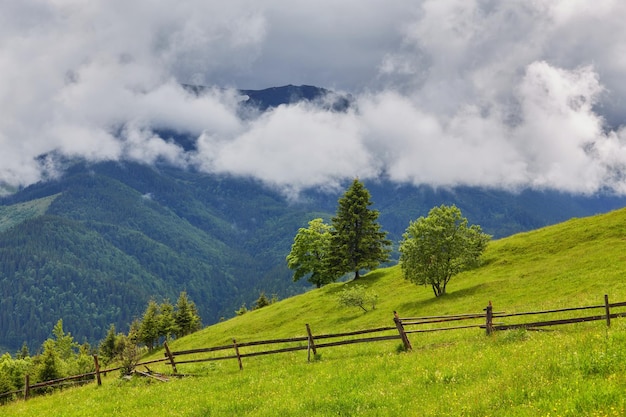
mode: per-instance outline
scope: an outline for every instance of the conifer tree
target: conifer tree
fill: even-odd
[[[24,341],[20,350],[17,354],[16,357],[18,359],[25,359],[28,357],[30,357],[30,354],[28,346],[26,341]]]
[[[115,325],[111,324],[106,335],[104,340],[100,343],[99,348],[99,352],[106,362],[107,362],[114,358],[116,351],[116,341],[117,337]]]
[[[159,326],[159,337],[165,337],[166,341],[170,339],[171,335],[175,334],[177,329],[177,325],[175,319],[175,314],[173,305],[167,300],[160,305]]]
[[[174,314],[174,318],[176,325],[176,336],[181,337],[196,331],[201,327],[201,321],[196,307],[194,303],[188,299],[187,292],[181,292],[176,305],[176,311]]]
[[[356,178],[343,196],[339,199],[336,216],[332,218],[332,227],[329,245],[330,249],[327,258],[329,269],[339,276],[353,271],[355,280],[359,278],[360,269],[375,269],[379,264],[389,261],[391,241],[386,238],[387,233],[381,230],[381,226],[377,221],[379,212],[368,207],[372,205],[370,193],[361,181]]]
[[[37,379],[40,381],[54,380],[62,377],[61,364],[61,360],[55,346],[55,342],[48,338],[43,345],[43,353],[41,354],[40,361],[37,371]]]
[[[59,319],[53,329],[54,341],[53,341],[55,349],[62,360],[66,361],[72,357],[76,353],[75,349],[79,347],[79,344],[75,342],[73,338],[69,332],[65,333],[63,326],[63,320]]]
[[[139,331],[139,340],[147,346],[149,350],[153,349],[159,335],[159,322],[158,317],[159,311],[159,307],[155,300],[151,299],[148,304],[141,321],[141,325]]]
[[[256,300],[255,305],[255,309],[259,309],[269,305],[272,303],[270,301],[267,297],[264,291],[263,290],[260,294],[259,298]]]

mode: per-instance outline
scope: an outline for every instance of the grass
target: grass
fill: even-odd
[[[2,406],[2,416],[55,415],[59,416],[122,415],[145,416],[279,416],[296,415],[319,416],[394,416],[398,415],[451,416],[619,416],[626,412],[626,319],[617,319],[608,330],[603,321],[557,327],[547,332],[514,331],[500,332],[488,338],[480,329],[410,335],[414,350],[408,353],[399,352],[399,341],[343,346],[319,350],[320,358],[308,364],[305,351],[244,359],[244,370],[240,372],[236,361],[179,365],[179,372],[195,375],[162,383],[139,379],[128,382],[109,374],[100,388],[92,384]],[[242,341],[305,335],[305,323],[309,323],[314,335],[392,325],[392,310],[398,310],[402,316],[412,316],[480,312],[491,299],[495,310],[518,311],[602,304],[605,292],[612,301],[626,301],[626,209],[604,215],[572,220],[562,224],[492,242],[485,255],[484,266],[453,278],[445,296],[435,299],[430,288],[418,287],[404,280],[398,267],[379,270],[366,275],[360,282],[379,294],[378,309],[367,312],[338,306],[336,294],[351,283],[338,283],[303,294],[209,327],[170,344],[173,351],[232,343],[233,336]]]

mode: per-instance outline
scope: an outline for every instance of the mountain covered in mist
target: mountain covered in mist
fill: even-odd
[[[140,316],[150,298],[174,300],[183,289],[196,304],[205,325],[230,316],[245,302],[250,307],[261,291],[283,297],[307,290],[306,282],[293,283],[285,259],[297,230],[314,217],[331,218],[342,191],[307,190],[295,201],[253,179],[211,174],[160,164],[150,166],[134,162],[87,163],[83,161],[68,161],[68,168],[60,178],[32,185],[0,199],[0,349],[16,350],[25,341],[34,348],[50,335],[53,326],[60,318],[76,340],[96,342],[102,338],[111,322],[121,331],[136,317]],[[383,228],[396,245],[410,221],[427,214],[434,205],[456,204],[468,218],[496,238],[577,217],[604,212],[626,205],[626,198],[607,196],[577,196],[551,191],[525,191],[517,192],[467,187],[448,189],[396,184],[382,179],[366,182]],[[286,86],[271,89],[241,91],[247,98],[242,105],[265,111],[282,104],[308,100],[341,112],[351,105],[350,97],[328,96],[329,91],[309,86]],[[193,147],[193,139],[172,134],[171,138],[186,147]]]

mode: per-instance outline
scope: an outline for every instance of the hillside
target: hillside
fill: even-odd
[[[389,325],[392,311],[397,310],[404,316],[424,316],[481,311],[491,299],[494,306],[512,312],[554,307],[601,304],[604,294],[609,294],[613,300],[626,301],[626,282],[623,278],[626,270],[626,208],[605,214],[578,219],[493,241],[484,254],[482,266],[453,278],[445,296],[435,299],[430,288],[414,285],[402,278],[399,265],[371,272],[358,282],[376,291],[380,298],[376,309],[365,314],[357,309],[339,308],[332,297],[345,286],[353,286],[354,282],[332,284],[282,301],[275,305],[215,325],[172,344],[174,349],[189,349],[201,344],[222,343],[234,335],[243,340],[273,335],[283,336],[301,334],[303,323],[308,323],[321,333]],[[277,328],[264,323],[275,323]]]
[[[16,351],[25,340],[31,347],[39,346],[49,335],[53,325],[60,317],[77,340],[95,343],[102,338],[110,323],[114,323],[118,329],[126,329],[131,320],[141,314],[150,298],[174,300],[184,289],[197,305],[205,325],[230,317],[245,302],[249,307],[262,291],[283,298],[308,290],[307,282],[293,283],[285,259],[297,230],[314,217],[330,218],[335,213],[337,199],[343,191],[327,192],[308,190],[296,202],[252,179],[215,175],[163,165],[149,166],[129,161],[92,163],[67,160],[67,169],[60,178],[32,185],[0,199],[0,350]],[[549,191],[507,191],[475,188],[435,189],[425,186],[400,185],[380,179],[366,182],[383,228],[394,243],[398,242],[410,221],[427,214],[432,207],[442,204],[456,204],[468,219],[496,238],[578,217],[586,216],[626,206],[626,198],[610,196],[578,196]],[[262,109],[299,100],[317,100],[329,92],[313,87],[286,87],[246,92],[252,103]],[[173,135],[171,139],[189,147],[192,139]]]
[[[603,322],[563,326],[544,332],[503,332],[487,338],[479,329],[410,335],[415,351],[399,355],[395,341],[323,349],[319,360],[307,364],[304,352],[245,359],[245,371],[238,371],[236,361],[180,365],[179,371],[196,376],[165,383],[119,383],[110,375],[99,390],[93,385],[2,407],[4,416],[25,416],[57,412],[69,416],[132,414],[137,416],[158,414],[197,415],[353,415],[390,416],[408,412],[426,416],[543,415],[621,416],[625,410],[626,322],[615,319],[609,331]],[[336,292],[354,283],[337,283],[299,295],[207,328],[170,344],[173,351],[230,343],[235,336],[239,342],[305,334],[304,323],[309,323],[316,334],[390,325],[392,309],[407,316],[480,312],[490,299],[496,308],[509,312],[599,304],[606,293],[615,301],[626,301],[626,257],[626,208],[606,214],[580,219],[494,241],[488,246],[482,266],[452,279],[446,296],[435,299],[429,288],[418,287],[402,279],[398,266],[367,274],[361,282],[380,295],[377,309],[365,313],[336,305]]]

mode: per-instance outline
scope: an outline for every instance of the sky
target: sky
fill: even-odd
[[[90,161],[137,161],[149,164],[168,163],[209,173],[253,177],[291,197],[308,188],[334,189],[352,178],[370,179],[383,178],[397,183],[426,184],[436,187],[477,186],[514,190],[551,189],[589,195],[601,192],[626,193],[626,2],[619,0],[315,0],[159,0],[0,0],[0,188],[7,190],[62,176],[64,161],[75,157]],[[320,86],[354,98],[354,104],[348,112],[331,112],[309,102],[283,106],[262,114],[242,116],[237,104],[243,99],[236,89],[261,89],[289,84]],[[165,130],[190,135],[197,143],[196,150],[186,151],[158,133]],[[200,96],[189,93],[180,84],[195,84],[210,87]]]

